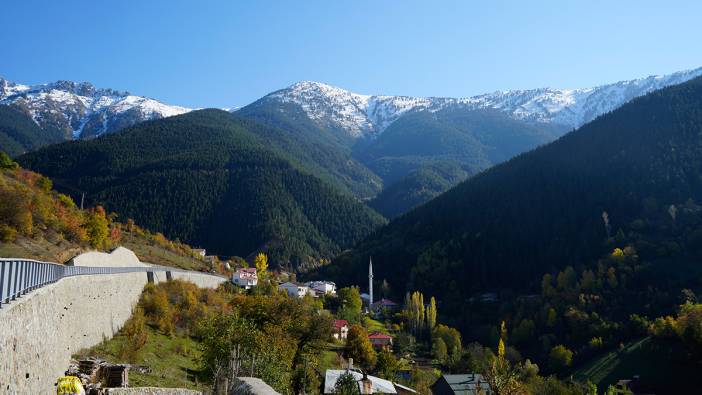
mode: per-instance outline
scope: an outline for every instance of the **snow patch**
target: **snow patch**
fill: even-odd
[[[371,137],[380,133],[401,116],[409,112],[421,110],[436,111],[448,108],[479,109],[495,109],[506,113],[516,119],[558,124],[572,128],[576,128],[605,113],[613,110],[633,99],[664,87],[681,83],[702,75],[702,68],[665,75],[657,75],[590,88],[570,89],[545,88],[526,90],[501,91],[464,98],[411,97],[401,96],[362,95],[323,83],[308,81],[302,81],[266,96],[266,99],[298,104],[309,118],[321,125],[341,129],[354,138]]]

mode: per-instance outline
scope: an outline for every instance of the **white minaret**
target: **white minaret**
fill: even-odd
[[[372,258],[370,258],[369,263],[369,308],[373,303],[373,273],[372,262]]]

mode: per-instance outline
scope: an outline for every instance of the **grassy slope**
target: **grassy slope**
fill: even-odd
[[[180,254],[149,241],[142,237],[129,233],[123,231],[121,245],[133,251],[141,261],[159,265],[175,267],[188,270],[199,270],[208,267],[206,263],[192,257]]]
[[[147,326],[148,336],[146,344],[139,352],[135,365],[145,365],[152,370],[146,374],[130,371],[129,376],[130,386],[135,387],[149,386],[154,387],[187,388],[204,391],[210,387],[203,383],[202,374],[199,365],[200,349],[198,343],[190,337],[180,336],[169,337]],[[75,358],[83,358],[89,356],[95,356],[114,363],[120,363],[124,362],[119,358],[119,351],[126,338],[120,333],[113,338],[105,341],[89,349],[83,350],[74,355]]]
[[[63,263],[69,260],[84,251],[81,247],[64,239],[57,239],[53,240],[44,237],[32,238],[28,238],[20,236],[15,241],[10,243],[0,242],[0,257],[7,258],[22,258]]]
[[[596,384],[601,391],[621,379],[630,379],[637,375],[640,376],[641,382],[655,390],[657,394],[686,393],[692,387],[700,388],[702,381],[695,366],[689,363],[686,359],[684,350],[672,345],[656,341],[647,337],[627,344],[622,349],[609,352],[577,368],[572,374],[574,379],[581,382],[591,381]]]

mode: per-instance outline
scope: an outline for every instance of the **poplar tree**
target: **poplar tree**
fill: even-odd
[[[263,280],[267,277],[268,262],[268,258],[266,254],[261,252],[255,257],[254,262],[255,266],[257,270],[257,277]]]
[[[436,325],[437,315],[437,310],[435,298],[431,297],[429,306],[426,311],[426,323],[428,331],[431,332]]]

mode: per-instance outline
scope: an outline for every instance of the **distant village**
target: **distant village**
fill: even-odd
[[[393,381],[367,374],[364,370],[354,366],[354,360],[350,358],[345,369],[327,369],[324,376],[324,394],[336,394],[337,382],[343,375],[351,375],[358,384],[360,394],[418,394],[416,390]],[[480,374],[473,373],[461,374],[442,375],[432,387],[432,392],[437,395],[459,394],[464,395],[492,395],[491,389],[487,382]],[[337,295],[337,287],[335,282],[321,280],[302,283],[291,281],[286,281],[277,285],[278,291],[286,293],[289,297],[300,298],[308,297],[319,298]],[[402,308],[401,304],[386,298],[374,299],[373,286],[373,266],[370,260],[368,271],[368,292],[360,294],[365,315],[375,318],[382,318],[382,316],[399,312]],[[248,290],[258,285],[259,276],[256,267],[242,267],[236,269],[231,277],[231,282],[240,289]],[[368,333],[367,337],[374,350],[378,352],[385,350],[391,352],[393,348],[393,336],[383,331],[373,330]],[[350,323],[343,319],[333,319],[332,336],[334,340],[342,343],[346,341],[350,330]],[[494,299],[496,295],[482,295],[481,299]],[[201,256],[205,257],[203,249]]]

